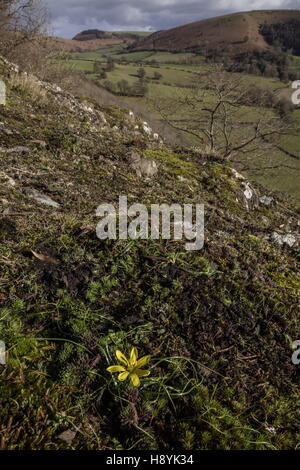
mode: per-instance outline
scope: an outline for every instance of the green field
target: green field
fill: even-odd
[[[137,72],[142,65],[146,73],[146,80],[148,91],[145,97],[126,97],[127,106],[137,104],[157,117],[151,123],[154,129],[161,129],[160,118],[151,104],[152,101],[170,103],[170,110],[176,101],[176,96],[180,94],[187,88],[191,87],[196,83],[201,84],[200,73],[209,72],[211,66],[206,63],[201,55],[190,53],[175,53],[146,51],[128,52],[124,45],[118,45],[94,52],[72,53],[66,63],[75,70],[83,71],[100,86],[104,86],[106,81],[116,84],[125,79],[131,87],[139,80]],[[241,159],[245,158],[248,177],[264,185],[267,189],[283,191],[300,198],[299,177],[300,161],[290,157],[278,150],[272,150],[271,154],[255,157],[241,155]],[[283,83],[278,79],[252,75],[239,74],[247,86],[254,85],[264,90],[275,92],[286,89],[287,85]],[[270,110],[261,107],[250,106],[241,108],[238,119],[242,121],[255,122],[264,114],[268,114]],[[295,154],[299,154],[300,144],[300,135],[296,135],[282,137],[281,145],[288,151]],[[106,79],[101,79],[94,73],[94,65],[96,61],[106,67],[107,57],[112,57],[115,62],[115,69],[108,72]],[[186,112],[182,110],[174,112],[173,118],[179,120],[186,118]],[[300,126],[300,110],[295,110],[290,117]],[[236,137],[244,138],[245,129],[236,131]],[[199,142],[189,137],[188,142],[192,145],[199,146]],[[294,57],[295,67],[300,67],[300,58]],[[162,76],[158,81],[154,79],[155,72],[159,72]],[[186,135],[181,140],[186,144]],[[180,133],[176,135],[180,140]],[[234,165],[239,169],[239,164]],[[238,74],[232,74],[235,78]]]
[[[153,33],[154,32],[140,31],[114,31],[111,33],[120,34],[125,34],[123,35],[132,34],[137,35],[143,37],[149,36],[149,35]]]

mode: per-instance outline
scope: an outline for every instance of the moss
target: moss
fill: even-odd
[[[171,151],[160,151],[147,149],[144,153],[145,157],[156,160],[166,166],[169,172],[175,176],[180,175],[188,177],[193,177],[196,169],[193,163],[179,158],[176,154]]]

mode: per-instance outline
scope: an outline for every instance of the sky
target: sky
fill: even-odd
[[[274,9],[300,9],[300,0],[252,0],[249,4],[249,0],[120,0],[43,0],[49,10],[51,21],[51,34],[62,37],[71,38],[84,29],[98,29],[108,31],[154,31],[170,28],[202,19],[234,12],[251,10]]]

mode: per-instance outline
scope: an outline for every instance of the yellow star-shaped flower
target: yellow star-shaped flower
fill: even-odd
[[[110,373],[119,372],[118,379],[120,381],[125,381],[129,376],[134,387],[140,387],[140,377],[145,377],[150,375],[150,370],[142,370],[141,367],[145,366],[149,361],[151,357],[150,355],[138,359],[138,352],[136,347],[133,347],[131,351],[129,359],[119,350],[116,351],[116,356],[119,362],[124,365],[114,365],[107,368]]]

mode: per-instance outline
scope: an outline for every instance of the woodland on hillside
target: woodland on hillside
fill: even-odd
[[[289,52],[295,55],[300,55],[300,20],[294,19],[284,23],[270,24],[263,24],[260,28],[260,32],[266,40],[270,45],[282,48],[285,52]]]

